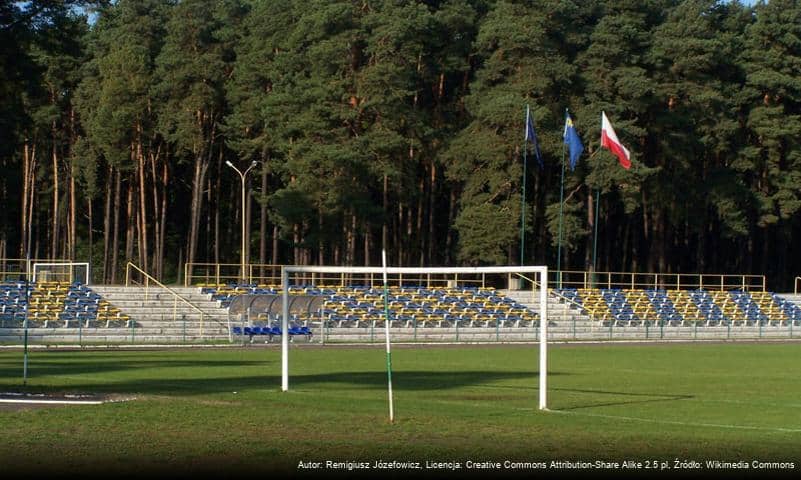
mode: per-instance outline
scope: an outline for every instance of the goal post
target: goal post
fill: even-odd
[[[32,283],[45,282],[72,283],[77,281],[86,285],[90,285],[90,264],[87,262],[54,262],[42,263],[38,262],[33,264],[32,269]]]
[[[404,276],[425,275],[453,275],[455,279],[460,275],[506,274],[510,277],[514,274],[535,274],[532,283],[539,286],[539,376],[539,409],[543,410],[547,409],[547,331],[548,327],[547,300],[548,270],[546,266],[506,266],[484,267],[432,267],[428,268],[402,267],[347,267],[325,266],[283,266],[281,272],[282,300],[282,336],[281,340],[282,358],[282,391],[289,391],[289,299],[290,277],[299,277],[301,282],[308,278],[321,278],[325,275],[339,275],[343,278],[359,275],[380,278],[384,272],[397,277],[400,284]]]

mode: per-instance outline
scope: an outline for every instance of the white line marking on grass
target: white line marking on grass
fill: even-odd
[[[105,403],[102,401],[78,400],[42,400],[20,399],[0,399],[0,403],[27,404],[49,404],[72,405],[99,405]]]
[[[686,422],[666,420],[651,419],[645,418],[592,413],[557,410],[548,410],[548,412],[566,415],[573,415],[602,418],[619,420],[636,421],[649,423],[673,425],[696,427],[706,427],[732,429],[770,431],[788,433],[801,433],[801,429],[796,429],[776,427],[768,427],[740,425],[705,423],[701,422]]]

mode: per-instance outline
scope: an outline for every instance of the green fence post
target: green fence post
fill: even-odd
[[[374,335],[375,321],[374,319],[371,323],[371,333],[370,340],[371,338],[371,343],[374,343]],[[386,318],[385,321],[387,321]]]
[[[696,340],[697,340],[697,331],[698,323],[697,319],[694,323],[694,332],[693,339]]]
[[[649,321],[646,321],[645,324],[645,331],[646,335],[645,336],[647,341],[649,338],[649,328],[650,324]]]
[[[135,323],[133,320],[131,323],[131,343],[133,344],[135,340]]]
[[[612,339],[613,337],[613,329],[614,321],[612,320],[610,320],[609,327],[609,338]]]
[[[417,340],[417,327],[418,329],[416,317],[417,316],[413,317],[414,338],[415,343]]]
[[[572,320],[573,338],[575,340],[577,339],[576,320],[575,316],[573,316]]]
[[[731,338],[731,322],[728,322],[727,325],[727,340]]]
[[[790,319],[790,339],[794,338],[793,337],[793,326],[794,320]]]
[[[78,320],[79,334],[79,348],[82,349],[82,323],[80,319]]]
[[[763,325],[762,321],[759,321],[759,338],[761,339],[763,335]]]
[[[664,337],[664,320],[660,320],[660,324],[659,322],[660,328],[660,339],[663,339]]]
[[[456,335],[455,340],[458,344],[459,340],[459,321],[457,318],[456,323]]]
[[[496,342],[499,341],[499,319],[496,318]]]
[[[185,345],[186,342],[186,316],[184,313],[182,316],[182,340]]]

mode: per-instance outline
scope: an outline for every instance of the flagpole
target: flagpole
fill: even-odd
[[[521,206],[521,223],[520,246],[520,266],[524,265],[524,256],[525,234],[525,202],[526,192],[527,170],[527,146],[524,141],[523,150],[523,178],[522,183]]]
[[[594,235],[593,242],[592,265],[592,286],[595,286],[596,259],[597,247],[597,241],[598,231],[599,217],[598,219],[599,211],[599,204],[600,186],[596,190],[595,210],[594,223]],[[599,148],[595,149],[588,159],[589,162],[592,158],[596,155],[600,149],[600,145]]]
[[[565,169],[565,141],[562,142],[561,165],[560,199],[559,217],[558,238],[557,273],[557,282],[558,288],[561,288],[562,273],[561,270],[561,254],[562,236],[563,214],[564,183]],[[567,119],[568,111],[567,107],[565,110],[565,116]]]
[[[595,286],[595,280],[597,268],[596,268],[598,227],[599,223],[599,205],[600,187],[596,191],[595,207],[594,228],[593,252],[592,257],[592,266],[593,272],[592,279],[592,283],[593,289]]]
[[[527,172],[527,139],[524,139],[523,152],[523,174],[522,183],[521,206],[521,223],[520,246],[520,266],[524,265],[525,226],[525,202],[526,194]],[[525,130],[528,130],[528,124],[529,106],[527,105],[526,109],[527,113]]]

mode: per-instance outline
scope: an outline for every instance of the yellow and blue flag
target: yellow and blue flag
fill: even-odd
[[[573,122],[567,110],[566,111],[564,134],[563,133],[564,143],[568,146],[569,154],[569,162],[571,171],[573,171],[584,148],[582,144],[579,136],[573,124]]]

